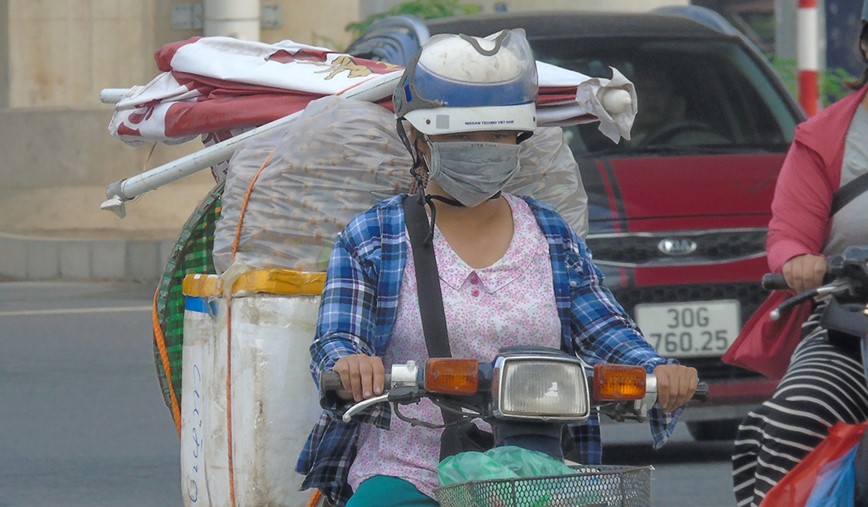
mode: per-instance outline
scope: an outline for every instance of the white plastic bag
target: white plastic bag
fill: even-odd
[[[335,236],[353,217],[369,208],[378,201],[408,190],[412,179],[409,173],[412,161],[397,132],[393,113],[380,106],[367,102],[329,96],[311,102],[298,118],[284,126],[248,141],[231,157],[223,196],[221,216],[216,225],[213,254],[216,271],[222,274],[234,263],[251,268],[284,268],[302,271],[325,271]],[[554,207],[582,236],[587,228],[587,199],[575,162],[559,127],[540,128],[520,146],[521,170],[505,189],[509,193],[530,195]],[[237,251],[232,258],[237,233]],[[242,223],[238,226],[244,208]]]

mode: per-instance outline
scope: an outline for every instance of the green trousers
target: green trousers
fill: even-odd
[[[413,484],[402,479],[388,476],[374,476],[362,482],[349,501],[346,507],[382,507],[386,506],[403,507],[438,507],[438,502],[420,492]]]

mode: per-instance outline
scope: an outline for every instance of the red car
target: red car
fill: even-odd
[[[613,66],[636,84],[639,110],[630,141],[613,144],[593,124],[564,128],[589,197],[589,233],[586,240],[599,267],[605,272],[607,285],[660,353],[697,368],[701,379],[710,383],[710,401],[693,407],[684,414],[688,429],[696,439],[732,439],[739,419],[771,393],[775,383],[748,371],[722,364],[720,356],[732,343],[744,323],[766,296],[758,282],[766,271],[765,238],[776,177],[797,123],[805,119],[802,111],[782,85],[766,60],[742,34],[710,10],[689,6],[679,10],[635,14],[587,12],[504,13],[422,21],[408,16],[380,20],[348,48],[349,53],[403,65],[432,33],[462,33],[484,36],[505,28],[524,27],[537,59],[593,76],[610,77]]]

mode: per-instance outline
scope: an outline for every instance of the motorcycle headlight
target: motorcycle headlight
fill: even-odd
[[[589,390],[583,364],[579,361],[568,358],[530,357],[500,357],[495,364],[492,389],[494,414],[497,418],[513,419],[581,420],[587,418],[590,412]]]

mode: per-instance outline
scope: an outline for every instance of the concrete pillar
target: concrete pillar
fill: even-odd
[[[260,5],[259,0],[204,0],[203,7],[203,30],[205,36],[225,36],[252,41],[260,41]]]

